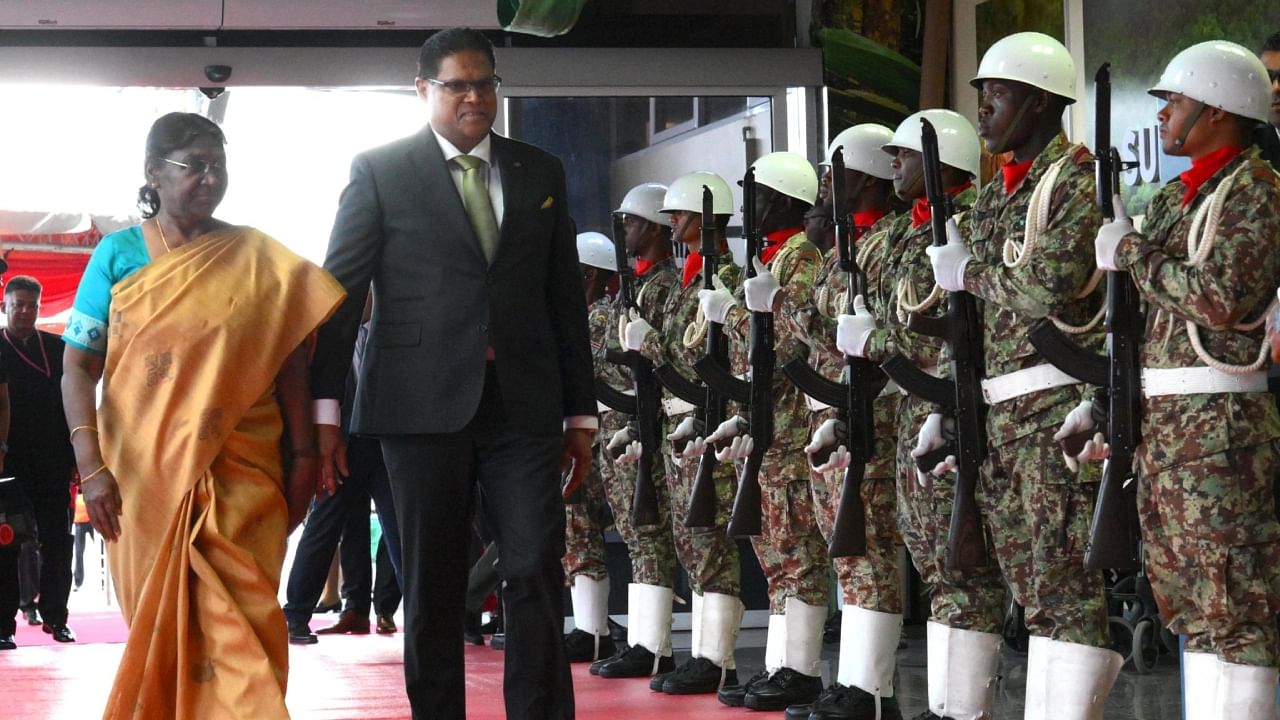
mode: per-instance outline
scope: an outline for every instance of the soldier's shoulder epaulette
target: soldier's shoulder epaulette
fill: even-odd
[[[1071,163],[1077,166],[1093,165],[1095,158],[1091,150],[1083,144],[1074,146],[1071,152]]]
[[[1260,158],[1252,158],[1247,162],[1251,163],[1248,172],[1255,181],[1270,185],[1274,187],[1280,188],[1280,173],[1268,162]]]

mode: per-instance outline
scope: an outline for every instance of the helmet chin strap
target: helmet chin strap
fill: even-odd
[[[763,207],[759,212],[759,219],[756,226],[761,229],[765,227],[771,213],[774,209],[781,194],[772,188],[769,188],[770,193]]]
[[[1174,150],[1181,150],[1190,133],[1200,118],[1206,106],[1205,102],[1197,100],[1196,106],[1187,121],[1184,122],[1173,144]]]
[[[1014,117],[1000,137],[995,145],[998,148],[1005,148],[1006,144],[1016,128],[1021,124],[1035,97],[1035,93],[1029,93],[1024,99]],[[1008,150],[1000,150],[1003,152]]]

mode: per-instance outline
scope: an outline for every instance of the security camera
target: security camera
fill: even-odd
[[[225,92],[226,88],[225,87],[221,87],[205,86],[198,89],[211,101],[216,99]]]
[[[210,82],[219,83],[224,83],[228,81],[232,74],[232,67],[228,65],[211,64],[204,66],[204,73],[206,77]]]

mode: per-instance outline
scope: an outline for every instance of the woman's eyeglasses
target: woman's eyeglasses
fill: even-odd
[[[184,162],[174,160],[167,158],[160,158],[165,162],[183,169],[186,175],[190,177],[203,177],[210,173],[225,174],[227,169],[225,160],[211,162],[195,159]]]
[[[502,79],[495,74],[489,78],[474,81],[452,80],[440,80],[432,77],[426,79],[429,84],[442,88],[451,95],[458,96],[474,92],[478,95],[486,95],[497,91],[501,85]]]

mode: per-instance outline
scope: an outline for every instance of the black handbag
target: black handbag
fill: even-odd
[[[35,516],[33,507],[15,477],[2,477],[0,481],[0,550],[15,549],[36,538]]]

